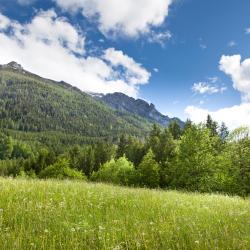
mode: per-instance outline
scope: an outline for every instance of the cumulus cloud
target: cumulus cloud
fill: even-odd
[[[240,55],[236,55],[230,56],[223,55],[221,58],[219,67],[221,71],[230,76],[233,82],[233,87],[240,92],[242,96],[242,100],[246,102],[250,102],[250,58],[246,59],[243,61],[241,61],[241,57]]]
[[[32,19],[30,23],[21,24],[6,17],[0,14],[0,64],[4,64],[10,61],[15,61],[21,64],[26,69],[41,76],[58,81],[62,80],[71,84],[85,91],[105,93],[116,92],[122,92],[131,96],[136,96],[140,85],[148,82],[150,75],[141,65],[137,63],[131,58],[120,51],[112,49],[103,52],[103,56],[87,56],[84,46],[85,42],[85,38],[82,33],[68,22],[66,18],[60,17],[52,10],[38,12],[36,16]],[[102,58],[107,56],[109,51],[111,55],[120,55],[120,67],[116,67],[114,58],[109,58],[108,62]]]
[[[218,110],[213,111],[193,106],[188,106],[185,111],[189,118],[196,122],[201,122],[205,121],[207,115],[210,114],[216,121],[220,122],[224,122],[228,125],[230,129],[234,129],[240,126],[250,126],[250,58],[246,59],[243,62],[240,55],[227,56],[223,55],[221,58],[219,65],[220,70],[231,77],[233,84],[234,89],[241,93],[242,97],[242,103],[231,107],[222,108]],[[197,85],[197,87],[201,87],[201,91],[207,91],[207,87],[202,85]],[[212,92],[216,90],[211,90]]]
[[[151,75],[148,71],[144,69],[141,65],[137,63],[131,58],[126,55],[121,51],[118,51],[113,48],[108,48],[105,52],[102,58],[109,62],[112,66],[118,68],[116,67],[122,66],[125,70],[124,74],[123,72],[123,77],[125,78],[127,82],[134,85],[135,84],[139,84],[139,83],[143,84],[148,82]]]
[[[130,37],[135,37],[142,33],[148,33],[152,27],[156,27],[161,25],[164,21],[168,14],[169,8],[173,0],[54,0],[60,7],[66,11],[76,12],[80,12],[86,17],[90,19],[94,19],[98,21],[99,28],[102,33],[106,35],[112,34],[119,35],[124,35]]]
[[[250,124],[250,103],[243,103],[245,104],[236,105],[232,107],[224,108],[215,111],[211,111],[193,106],[188,106],[185,110],[185,112],[191,120],[197,123],[203,122],[205,121],[208,114],[210,114],[215,121],[222,123],[220,122],[225,122],[228,127],[232,130],[240,126],[249,126]]]
[[[10,22],[9,18],[8,18],[0,13],[0,32],[2,30],[6,30],[10,25],[11,22]]]

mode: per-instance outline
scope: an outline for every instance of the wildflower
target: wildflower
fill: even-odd
[[[45,229],[44,232],[47,233],[49,232],[48,229]]]
[[[75,228],[71,228],[71,232],[75,232],[76,231]]]

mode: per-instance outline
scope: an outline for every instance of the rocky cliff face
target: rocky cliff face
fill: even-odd
[[[114,109],[121,111],[124,111],[132,113],[138,115],[151,121],[154,122],[158,123],[163,126],[168,126],[171,121],[176,120],[182,127],[184,123],[179,119],[177,118],[171,118],[162,114],[155,108],[154,104],[150,104],[147,102],[141,99],[135,99],[126,95],[122,93],[112,93],[114,94],[100,95],[96,95],[96,98],[99,98]]]

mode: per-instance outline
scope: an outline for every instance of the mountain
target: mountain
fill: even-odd
[[[64,82],[58,82],[42,78],[23,69],[21,65],[11,61],[9,64],[0,66],[0,128],[5,130],[14,137],[27,141],[35,141],[41,144],[80,144],[92,142],[100,139],[109,140],[113,140],[123,133],[125,133],[139,137],[143,137],[149,132],[151,125],[147,120],[133,114],[128,113],[121,115],[107,105],[74,87]]]
[[[154,109],[153,105],[149,105],[144,101],[134,100],[122,94],[117,93],[96,98],[62,81],[58,82],[43,78],[25,70],[22,66],[15,62],[0,66],[0,129],[5,131],[15,138],[41,145],[48,145],[52,146],[56,145],[79,144],[89,143],[100,140],[113,141],[117,139],[121,134],[125,133],[142,138],[149,133],[153,123],[157,121],[162,125],[167,118]],[[108,103],[108,97],[117,97],[122,96],[123,110],[116,108]],[[127,103],[125,100],[131,100]],[[137,105],[131,105],[135,102]],[[129,107],[125,108],[126,104]]]
[[[180,119],[176,118],[170,118],[167,116],[162,114],[155,108],[154,104],[150,103],[150,104],[147,102],[141,99],[135,99],[126,95],[122,93],[115,93],[111,94],[107,94],[105,95],[97,94],[91,94],[100,99],[114,109],[123,112],[128,112],[137,115],[146,119],[150,122],[157,123],[165,127],[168,126],[171,121],[176,121],[181,127],[185,125],[184,124]]]

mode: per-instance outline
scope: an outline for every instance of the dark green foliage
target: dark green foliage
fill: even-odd
[[[27,159],[33,157],[33,153],[31,147],[28,145],[24,143],[20,142],[16,142],[13,147],[11,158],[20,158]]]
[[[143,143],[141,141],[134,137],[130,136],[122,135],[119,140],[118,146],[116,152],[116,158],[122,157],[124,155],[126,156],[128,160],[133,162],[136,168],[138,166],[142,159],[145,154],[146,150]]]
[[[182,133],[180,125],[175,121],[172,121],[169,126],[169,128],[168,126],[170,132],[175,140],[179,139]]]
[[[13,141],[11,137],[6,135],[2,133],[0,133],[0,160],[5,160],[11,158],[11,157],[13,150]]]
[[[209,114],[207,117],[206,125],[205,123],[207,130],[208,128],[211,132],[211,135],[214,136],[218,135],[218,130],[217,132],[218,128],[218,124],[215,120],[214,122]]]

